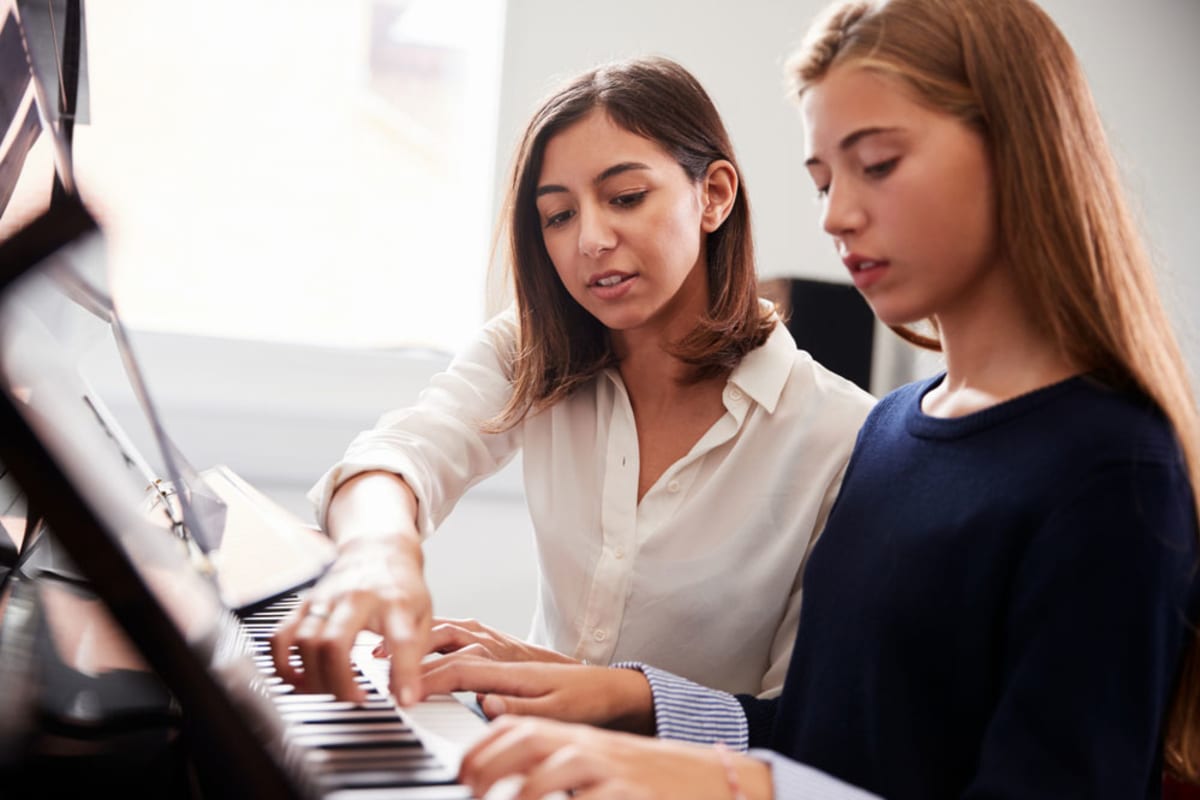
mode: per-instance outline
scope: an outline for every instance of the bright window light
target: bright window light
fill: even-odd
[[[491,231],[504,0],[273,0],[164,3],[159,0],[105,0],[86,4],[91,121],[75,130],[76,171],[81,193],[110,232],[114,294],[130,327],[230,338],[358,347],[423,346],[455,350],[482,322]]]

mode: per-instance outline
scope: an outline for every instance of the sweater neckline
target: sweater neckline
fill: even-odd
[[[950,439],[970,435],[1002,424],[1055,400],[1084,386],[1089,379],[1084,375],[1076,375],[1026,393],[973,413],[958,417],[946,418],[928,415],[922,411],[921,406],[924,396],[942,382],[947,374],[943,371],[917,386],[917,391],[912,394],[906,416],[907,428],[911,434],[925,438]]]

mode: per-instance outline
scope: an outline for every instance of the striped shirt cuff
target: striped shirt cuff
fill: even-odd
[[[625,662],[611,665],[615,668],[634,669],[641,671],[648,681],[653,697],[657,737],[705,745],[721,742],[731,750],[742,752],[748,748],[748,725],[741,705],[732,694],[704,687],[676,675],[636,662]]]
[[[747,754],[765,763],[770,767],[775,800],[881,800],[878,796],[848,784],[813,768],[787,758],[771,750],[753,749]]]

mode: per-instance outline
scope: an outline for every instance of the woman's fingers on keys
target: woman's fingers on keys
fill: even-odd
[[[428,632],[419,629],[411,620],[409,615],[403,608],[393,607],[386,611],[382,634],[391,657],[390,674],[390,684],[391,692],[401,706],[410,706],[422,698],[421,660],[427,651]]]

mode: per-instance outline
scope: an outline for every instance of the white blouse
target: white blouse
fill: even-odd
[[[402,475],[419,500],[418,525],[423,536],[435,530],[469,487],[497,471],[522,447],[525,491],[536,540],[541,580],[530,640],[595,665],[637,660],[727,692],[772,696],[782,687],[798,623],[802,572],[810,548],[834,501],[857,431],[875,399],[852,383],[823,368],[797,346],[781,322],[765,344],[745,356],[728,380],[723,395],[726,411],[685,456],[668,468],[638,503],[639,452],[632,408],[618,371],[609,368],[566,399],[500,434],[481,433],[478,423],[496,416],[512,393],[507,366],[515,349],[517,320],[511,308],[490,321],[478,338],[423,390],[415,406],[390,412],[352,441],[342,461],[330,469],[309,493],[323,521],[334,488],[356,474],[377,468]]]

